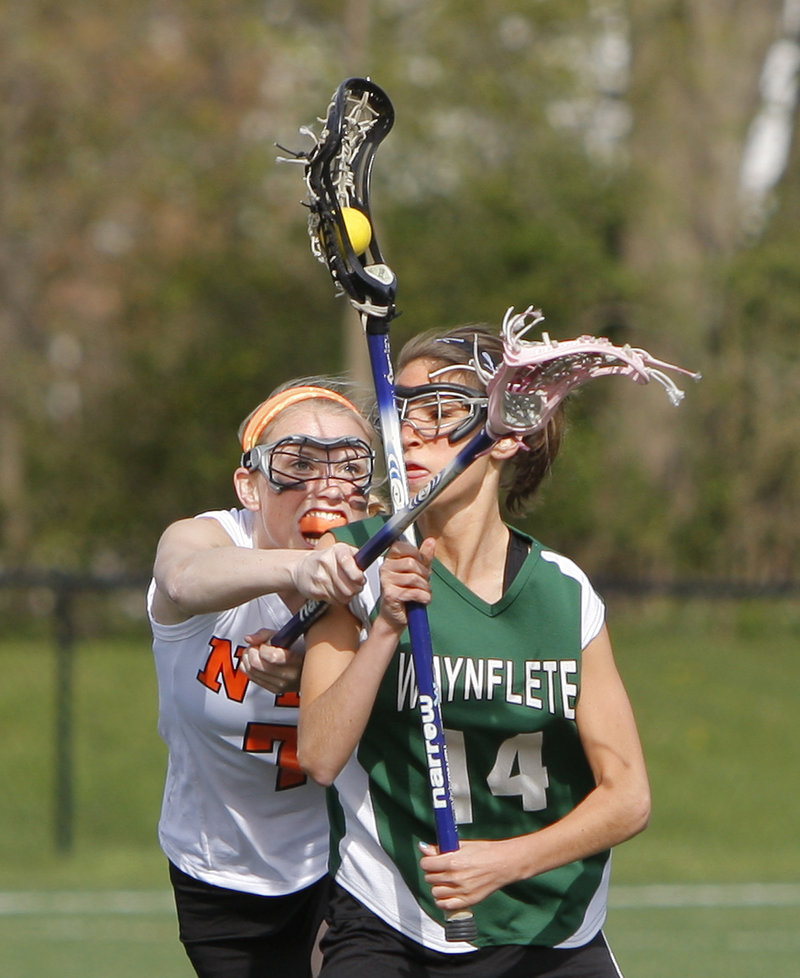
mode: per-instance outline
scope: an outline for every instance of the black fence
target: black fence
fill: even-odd
[[[141,575],[75,573],[49,569],[38,570],[0,571],[0,616],[21,621],[35,618],[46,631],[46,642],[52,646],[55,666],[54,730],[53,826],[55,848],[62,852],[69,852],[73,845],[74,813],[74,672],[76,645],[80,638],[95,629],[107,627],[108,620],[120,616],[141,627],[144,617],[144,594],[149,580]],[[795,597],[800,594],[800,581],[749,582],[698,579],[673,581],[607,579],[594,579],[598,591],[609,599],[624,598],[672,597],[682,599],[733,601]],[[85,607],[87,595],[97,599],[90,608]]]
[[[79,601],[88,595],[99,596],[105,606],[124,594],[135,595],[144,617],[144,594],[149,579],[134,575],[107,575],[83,574],[50,569],[0,572],[0,594],[9,599],[2,610],[3,616],[20,621],[38,619],[41,626],[43,619],[54,656],[55,686],[53,742],[54,769],[53,826],[55,848],[62,852],[70,851],[73,845],[75,804],[74,799],[74,669],[76,645],[81,631],[82,617],[97,619],[96,609],[89,614],[79,608]],[[36,601],[28,602],[15,596],[20,592],[37,595]],[[100,617],[106,619],[119,616],[105,607]]]

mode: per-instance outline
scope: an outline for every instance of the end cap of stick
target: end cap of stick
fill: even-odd
[[[474,916],[471,911],[458,911],[448,914],[445,924],[445,937],[448,942],[473,941],[477,936],[477,925]]]

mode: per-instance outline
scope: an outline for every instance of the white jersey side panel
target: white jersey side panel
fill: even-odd
[[[347,832],[340,844],[339,851],[341,863],[335,879],[365,906],[400,932],[427,947],[446,953],[472,952],[475,946],[465,942],[447,942],[443,927],[424,912],[378,840],[378,831],[369,791],[367,775],[353,754],[335,782],[339,802],[346,818]]]

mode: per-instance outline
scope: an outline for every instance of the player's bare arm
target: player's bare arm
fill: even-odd
[[[154,611],[155,619],[163,624],[176,624],[195,615],[226,610],[266,593],[296,592],[305,598],[311,597],[331,601],[348,601],[363,585],[364,577],[353,558],[354,549],[343,543],[326,551],[276,550],[236,547],[222,526],[214,519],[195,518],[178,521],[166,529],[159,543],[154,566],[155,588]]]

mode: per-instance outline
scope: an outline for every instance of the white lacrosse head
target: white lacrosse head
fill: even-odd
[[[487,370],[475,356],[476,373],[487,388],[488,398],[487,430],[496,438],[513,435],[519,440],[544,426],[569,392],[592,379],[615,375],[626,376],[640,384],[655,380],[664,387],[671,402],[677,406],[685,395],[665,371],[676,371],[697,381],[699,374],[654,358],[645,350],[615,345],[608,339],[585,335],[573,340],[554,341],[544,332],[540,341],[524,340],[525,334],[545,319],[539,310],[529,306],[522,314],[515,314],[513,308],[507,309],[501,332],[504,350],[502,363],[493,371]]]

